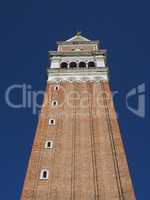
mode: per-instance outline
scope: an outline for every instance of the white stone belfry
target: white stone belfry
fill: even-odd
[[[49,51],[49,56],[50,64],[48,68],[48,82],[72,81],[94,81],[107,80],[108,78],[108,72],[106,64],[106,50],[100,49],[99,46],[99,41],[93,41],[86,38],[80,35],[78,32],[75,36],[65,41],[59,42],[57,43],[58,45],[57,51]]]

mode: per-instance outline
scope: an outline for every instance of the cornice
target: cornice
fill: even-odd
[[[95,51],[85,52],[87,51],[83,52],[85,51],[75,52],[66,52],[54,51],[50,51],[48,52],[49,56],[49,57],[58,56],[88,56],[101,55],[105,56],[107,51],[104,49],[102,50]]]

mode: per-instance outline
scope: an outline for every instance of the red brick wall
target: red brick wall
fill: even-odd
[[[22,193],[21,200],[99,200],[135,200],[135,199],[124,150],[121,139],[120,132],[114,109],[108,82],[94,83],[89,82],[83,83],[73,83],[60,83],[60,91],[54,91],[52,84],[48,84],[45,94],[42,111],[39,120],[28,168]],[[49,169],[49,180],[40,180],[40,171],[44,168]],[[53,140],[54,144],[53,149],[45,149],[44,144],[47,139]],[[48,126],[48,118],[53,118],[57,121],[55,126]],[[60,106],[52,108],[50,104],[51,100],[57,100]]]

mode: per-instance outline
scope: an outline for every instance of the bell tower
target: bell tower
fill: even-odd
[[[57,42],[58,47],[56,51],[49,51],[49,59],[50,63],[47,72],[48,76],[44,99],[32,149],[24,184],[23,190],[21,196],[21,200],[135,200],[135,198],[124,149],[109,86],[106,50],[102,49],[98,41],[94,41],[87,39],[78,32],[75,36],[65,41]]]

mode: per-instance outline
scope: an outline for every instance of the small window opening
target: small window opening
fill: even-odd
[[[48,170],[44,169],[41,171],[40,179],[47,180],[48,178]]]
[[[58,105],[58,102],[56,101],[52,101],[52,106],[54,107]]]
[[[48,140],[47,142],[46,140],[45,147],[46,148],[50,149],[53,148],[53,141],[52,140]]]
[[[54,89],[55,90],[59,91],[57,90],[59,90],[59,86],[55,86]]]
[[[55,120],[53,119],[49,119],[49,125],[55,125]]]

